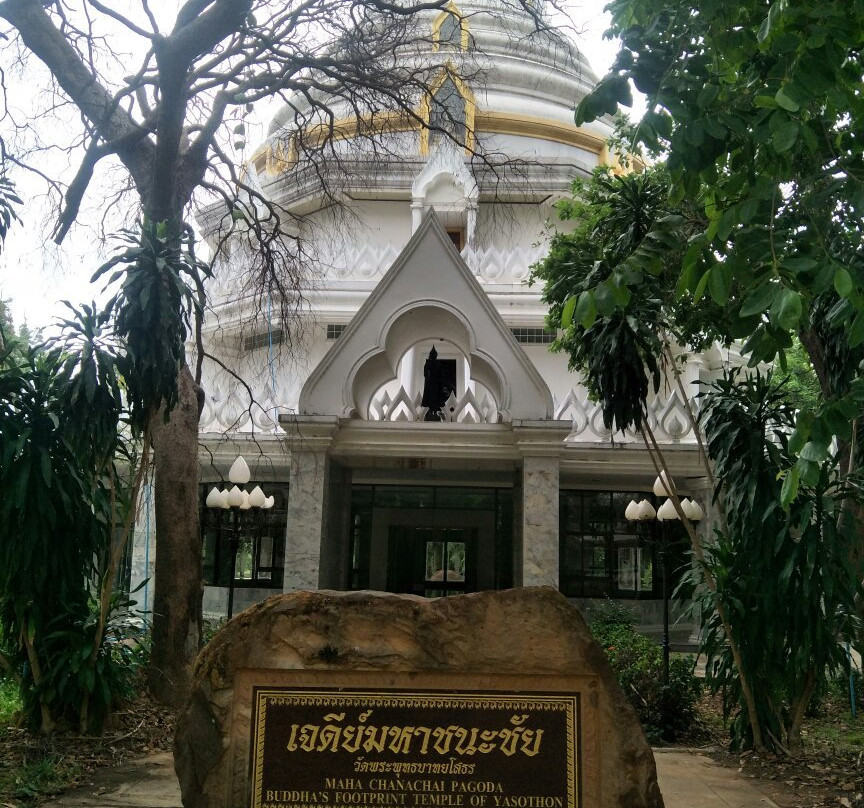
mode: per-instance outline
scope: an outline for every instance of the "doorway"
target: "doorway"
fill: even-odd
[[[388,535],[387,591],[412,594],[428,597],[440,597],[477,591],[477,527],[440,527],[434,528],[417,526],[391,525]]]
[[[494,517],[492,513],[455,510],[398,509],[376,509],[373,516],[371,585],[373,589],[431,597],[439,597],[495,588],[495,562]]]

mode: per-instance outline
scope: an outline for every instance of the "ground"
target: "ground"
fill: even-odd
[[[728,750],[728,735],[723,728],[720,701],[705,694],[699,704],[699,718],[693,731],[679,744],[709,755],[717,762],[746,776],[756,779],[769,786],[775,802],[787,808],[864,808],[864,715],[860,711],[853,720],[848,703],[837,693],[820,701],[817,714],[807,718],[803,732],[804,753],[794,758],[774,755],[760,756],[752,752],[734,753]]]
[[[705,697],[701,703],[699,726],[679,745],[710,756],[721,764],[762,782],[771,799],[782,808],[864,808],[864,716],[860,712],[854,722],[847,707],[833,700],[823,704],[820,717],[809,718],[806,725],[805,752],[800,758],[759,757],[751,753],[732,754],[725,750],[725,739],[716,701]],[[125,760],[163,750],[170,750],[173,739],[173,715],[142,696],[118,711],[103,736],[96,738],[67,733],[45,738],[15,726],[3,712],[0,697],[0,808],[31,808],[72,787],[88,783],[95,770],[113,767]]]
[[[86,783],[97,769],[112,767],[126,760],[160,751],[170,751],[173,742],[174,716],[171,712],[154,704],[148,696],[142,694],[133,702],[118,709],[101,737],[83,736],[76,733],[58,733],[50,737],[45,737],[10,723],[3,723],[3,715],[0,709],[0,808],[27,808],[38,805],[67,790]]]

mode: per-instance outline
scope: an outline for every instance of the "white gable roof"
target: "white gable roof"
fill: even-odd
[[[433,213],[429,212],[402,252],[324,358],[308,378],[300,395],[299,410],[300,415],[335,415],[343,417],[366,417],[371,396],[384,384],[396,378],[397,363],[413,344],[439,338],[455,344],[470,361],[472,377],[484,385],[495,398],[502,420],[542,420],[554,417],[551,391],[518,344]]]

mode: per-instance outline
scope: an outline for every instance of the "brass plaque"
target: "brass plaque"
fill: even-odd
[[[581,808],[580,697],[578,693],[524,693],[427,690],[254,686],[251,755],[252,808],[430,808]]]

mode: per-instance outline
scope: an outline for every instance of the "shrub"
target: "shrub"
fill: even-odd
[[[668,689],[663,684],[663,649],[654,641],[636,631],[631,623],[602,621],[591,624],[592,633],[605,650],[611,666],[625,694],[636,710],[649,740],[673,740],[688,730],[696,716],[696,706],[703,684],[693,673],[694,661],[692,657],[673,656],[670,660]]]
[[[147,635],[142,635],[141,626],[129,619],[129,609],[134,603],[124,593],[116,592],[112,596],[106,623],[93,657],[98,627],[99,605],[92,598],[83,609],[66,611],[58,615],[49,626],[39,650],[52,662],[45,669],[41,690],[36,688],[32,678],[26,677],[23,683],[24,704],[34,714],[36,699],[49,703],[56,717],[64,719],[71,725],[83,719],[82,729],[98,733],[111,709],[119,703],[130,700],[137,692],[139,673],[145,661]]]
[[[0,676],[0,726],[12,722],[21,708],[18,691],[18,685],[14,680]]]

